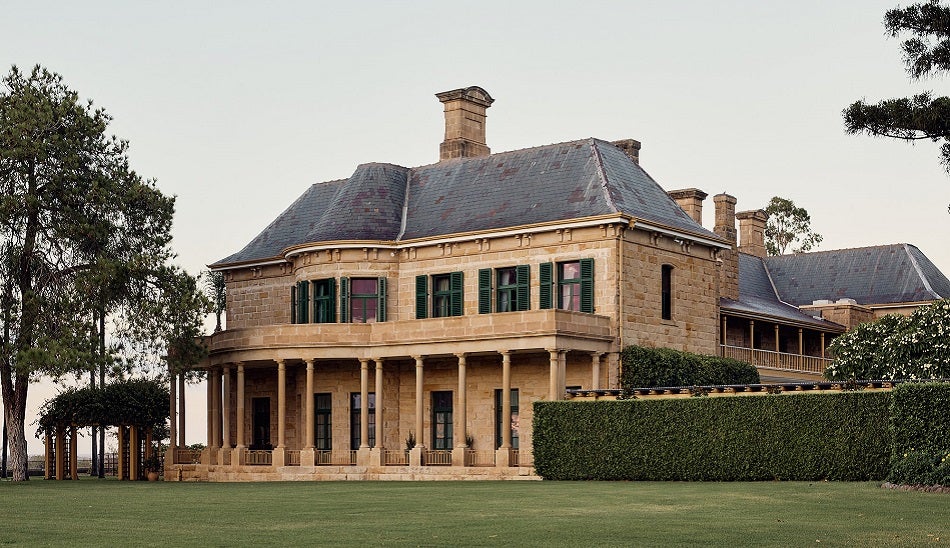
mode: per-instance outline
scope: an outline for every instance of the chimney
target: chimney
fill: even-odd
[[[621,150],[637,164],[639,165],[639,152],[642,144],[638,141],[633,139],[625,139],[623,140],[613,141],[612,144]]]
[[[715,219],[714,232],[722,238],[728,241],[733,245],[733,249],[720,251],[719,256],[721,262],[719,267],[720,281],[720,297],[736,300],[739,298],[738,271],[738,254],[735,248],[737,232],[735,226],[735,212],[736,198],[725,193],[714,196],[715,212]]]
[[[668,192],[668,195],[675,200],[678,205],[695,221],[702,226],[702,203],[708,194],[696,188],[687,188],[689,189],[673,190]]]
[[[740,240],[739,251],[745,253],[759,257],[766,257],[765,236],[764,234],[768,215],[765,210],[760,209],[758,210],[746,211],[737,213],[736,217],[739,221],[739,230]]]
[[[483,89],[476,86],[438,93],[435,95],[444,105],[445,127],[445,137],[440,146],[440,161],[452,158],[462,158],[484,156],[490,155],[490,149],[487,145],[485,128],[486,110],[495,100]]]

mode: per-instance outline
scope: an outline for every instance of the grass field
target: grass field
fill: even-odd
[[[98,546],[396,545],[419,546],[630,546],[659,545],[802,546],[809,545],[894,546],[950,543],[950,495],[883,490],[873,483],[784,482],[754,483],[526,482],[328,482],[239,484],[118,482],[114,480],[84,479],[78,482],[33,480],[23,484],[0,483],[0,497],[6,518],[0,525],[0,544]]]

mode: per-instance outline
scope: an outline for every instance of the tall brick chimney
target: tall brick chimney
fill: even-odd
[[[739,224],[739,251],[745,253],[759,257],[765,257],[766,253],[765,238],[764,234],[768,216],[764,209],[755,210],[740,212],[736,214]]]
[[[444,105],[445,127],[445,139],[440,145],[440,161],[452,158],[460,158],[486,156],[490,154],[490,149],[487,145],[485,128],[486,110],[495,101],[483,88],[471,86],[435,94]]]
[[[738,253],[735,248],[737,240],[737,234],[735,224],[735,212],[736,198],[725,193],[714,196],[715,216],[714,233],[733,244],[733,248],[729,250],[723,250],[719,252],[720,264],[720,296],[734,300],[738,299],[739,295],[738,276]]]
[[[673,190],[668,192],[668,195],[675,200],[677,204],[699,224],[702,225],[702,204],[708,194],[696,188],[687,188],[689,189]]]

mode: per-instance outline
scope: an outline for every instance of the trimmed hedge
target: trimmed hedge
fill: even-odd
[[[820,394],[581,402],[535,402],[534,407],[534,457],[536,472],[545,479],[560,480],[748,481],[753,480],[882,480],[888,473],[890,450],[889,410],[892,396],[889,392],[848,392],[837,394]]]
[[[891,468],[888,481],[901,484],[950,485],[950,410],[950,383],[899,384],[894,389],[890,423],[893,442]]]
[[[650,348],[632,345],[625,348],[622,353],[622,365],[621,388],[627,390],[638,388],[709,385],[757,384],[761,381],[758,372],[751,364],[734,359],[701,355],[664,348]]]

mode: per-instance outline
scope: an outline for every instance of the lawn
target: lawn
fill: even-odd
[[[950,495],[883,490],[874,483],[790,482],[732,483],[580,482],[323,482],[233,484],[119,482],[114,480],[84,479],[78,482],[33,480],[23,484],[0,482],[0,496],[7,518],[0,526],[0,544],[97,546],[134,545],[173,546],[326,545],[491,546],[774,545],[909,545],[950,543]]]

